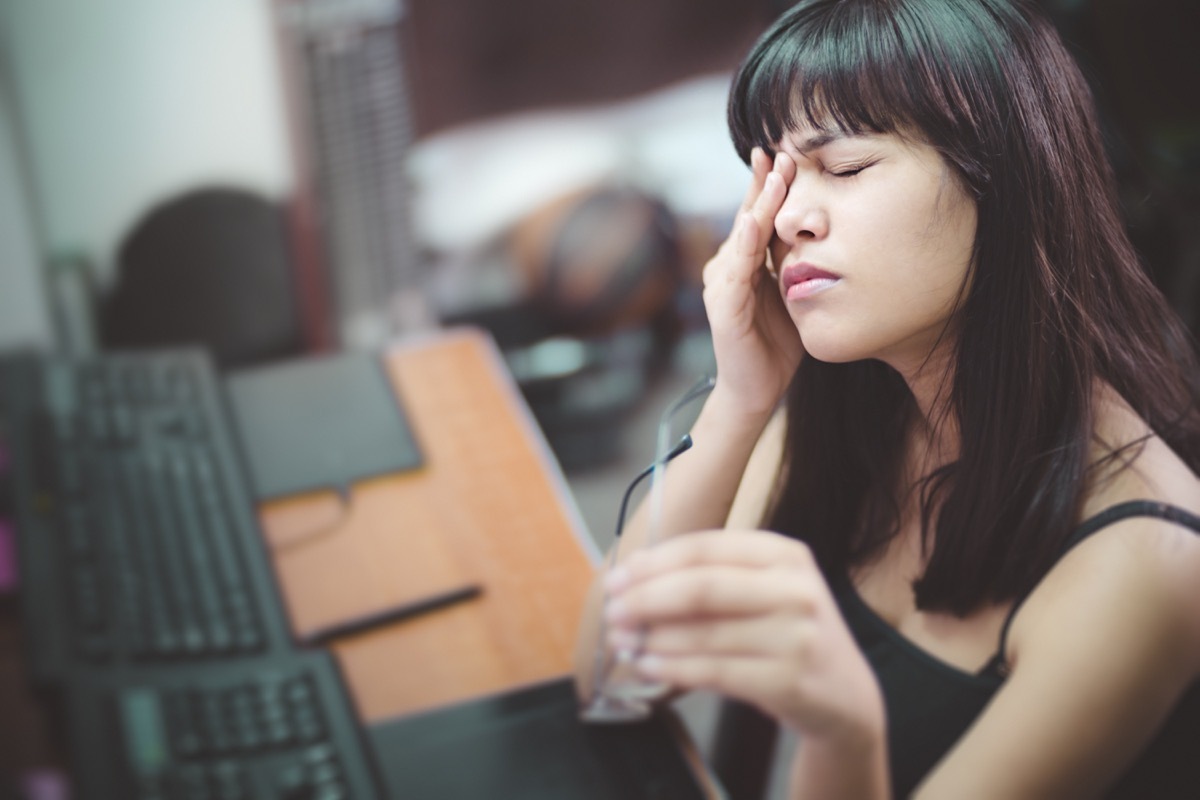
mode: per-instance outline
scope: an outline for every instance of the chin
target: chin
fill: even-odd
[[[862,352],[861,348],[857,348],[847,345],[845,341],[832,341],[837,337],[823,336],[806,336],[802,334],[801,339],[806,355],[814,358],[819,361],[830,363],[847,363],[872,357],[869,353]]]
[[[792,319],[807,355],[819,361],[831,363],[845,363],[870,357],[870,353],[865,351],[871,338],[869,329],[864,331],[860,323],[850,321],[839,315],[827,313],[822,309],[809,309],[806,314],[792,313]]]

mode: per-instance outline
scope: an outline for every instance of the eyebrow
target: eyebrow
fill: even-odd
[[[845,133],[841,131],[825,131],[813,135],[803,140],[799,141],[793,140],[792,143],[799,154],[807,156],[811,151],[819,149],[835,141],[850,138],[850,134]]]
[[[806,158],[813,151],[835,142],[850,140],[878,140],[880,135],[870,131],[852,131],[836,128],[820,131],[804,139],[798,139],[791,135],[786,136],[787,141],[795,148],[798,154]]]

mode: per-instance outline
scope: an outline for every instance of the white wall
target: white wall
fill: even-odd
[[[26,195],[25,179],[17,149],[17,134],[5,83],[0,79],[0,348],[45,347],[51,342],[51,325],[36,267],[37,257],[34,230]]]
[[[156,201],[205,183],[233,183],[277,197],[288,191],[291,179],[285,141],[282,100],[267,0],[0,0],[0,48],[7,52],[16,118],[28,145],[28,169],[34,189],[30,207],[40,227],[39,252],[46,258],[62,254],[82,255],[96,266],[101,283],[110,279],[114,254],[121,237]],[[16,300],[5,291],[0,283],[0,319],[9,315]]]

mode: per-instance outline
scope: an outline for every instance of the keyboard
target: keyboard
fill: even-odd
[[[320,650],[180,669],[124,674],[117,679],[92,676],[73,682],[66,693],[70,753],[77,800],[352,800],[378,797],[378,779],[366,756],[368,746],[353,716],[332,656]]]
[[[134,663],[158,663],[276,652],[290,647],[283,605],[265,549],[213,367],[200,351],[172,351],[82,360],[24,359],[9,364],[5,377],[10,456],[13,461],[14,500],[21,529],[19,554],[32,674],[38,681],[62,678],[68,670]]]
[[[29,674],[35,684],[50,691],[63,718],[77,798],[304,800],[379,797],[379,782],[341,675],[330,653],[297,647],[258,521],[245,460],[240,452],[222,384],[209,358],[201,350],[177,349],[74,358],[19,356],[0,362],[0,409],[16,526],[21,610]]]

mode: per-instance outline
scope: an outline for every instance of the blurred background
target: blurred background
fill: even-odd
[[[728,228],[748,175],[727,141],[723,108],[731,72],[754,38],[789,4],[786,0],[155,0],[0,0],[0,353],[47,349],[82,354],[105,348],[202,342],[225,370],[331,350],[378,347],[397,335],[457,324],[479,325],[491,331],[567,476],[593,537],[607,546],[625,482],[653,457],[655,419],[668,398],[712,366],[699,290],[699,271]],[[1200,29],[1200,5],[1193,0],[1042,0],[1076,52],[1095,88],[1133,239],[1152,274],[1193,331],[1200,330],[1200,59],[1191,40]]]
[[[0,350],[31,348],[87,352],[96,348],[195,341],[209,345],[224,369],[326,349],[373,347],[404,331],[464,323],[491,329],[565,468],[584,471],[622,456],[618,430],[663,373],[684,358],[686,372],[706,369],[697,272],[727,228],[747,176],[725,134],[724,103],[730,73],[751,42],[785,6],[786,0],[277,0],[99,0],[0,0]],[[1200,61],[1185,39],[1200,28],[1200,6],[1187,0],[1044,0],[1096,86],[1132,232],[1154,276],[1194,330],[1200,301],[1200,132]]]
[[[689,287],[742,193],[745,171],[726,141],[723,112],[729,70],[778,9],[768,0],[589,0],[585,2],[436,0],[111,0],[90,4],[1,0],[0,16],[0,349],[52,348],[85,353],[97,348],[185,342],[206,343],[226,369],[321,350],[377,346],[401,332],[443,325],[478,324],[493,331],[565,465],[590,466],[617,455],[610,425],[634,405],[684,332],[704,318]]]

